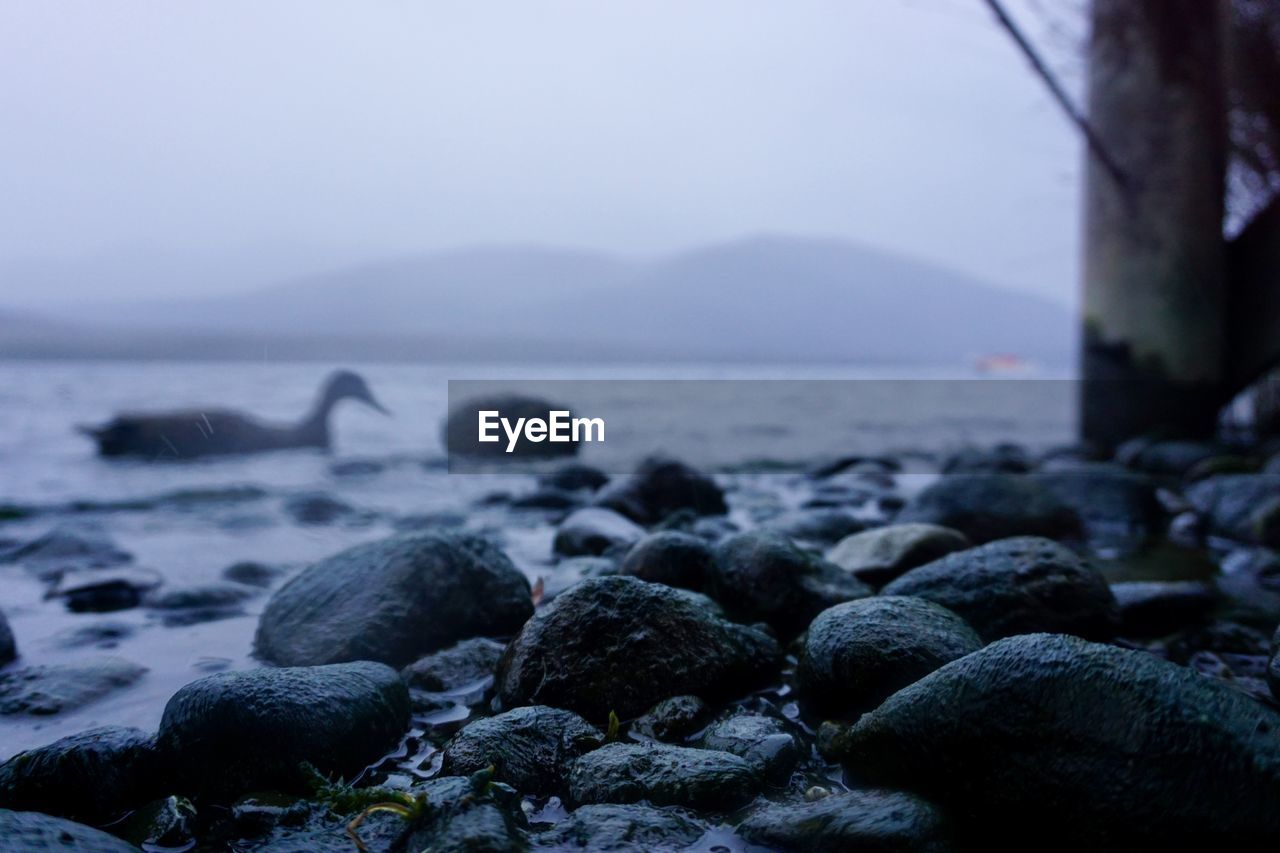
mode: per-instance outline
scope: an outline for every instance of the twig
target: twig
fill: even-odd
[[[1062,85],[1040,56],[1038,52],[1005,9],[1001,0],[983,0],[995,16],[1000,25],[1007,31],[1065,113],[1083,134],[1090,150],[1107,171],[1120,189],[1127,194],[1132,181],[1112,156],[1087,118],[1072,102]]]

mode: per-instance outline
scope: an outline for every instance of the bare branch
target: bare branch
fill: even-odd
[[[1063,87],[1017,24],[1007,12],[1001,0],[984,0],[995,16],[1000,25],[1007,31],[1060,106],[1070,119],[1081,131],[1091,152],[1104,167],[1121,190],[1127,194],[1131,186],[1131,180],[1112,156],[1087,118],[1073,103]]]

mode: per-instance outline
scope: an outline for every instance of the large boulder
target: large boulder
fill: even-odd
[[[677,531],[662,531],[648,535],[635,543],[627,553],[619,566],[619,574],[634,576],[646,581],[699,591],[704,589],[713,570],[713,554],[710,545],[700,537]]]
[[[731,753],[653,743],[612,743],[585,755],[574,762],[570,775],[570,798],[576,804],[645,802],[659,806],[682,806],[698,810],[729,811],[749,803],[760,789],[760,777],[747,761]]]
[[[899,596],[881,596],[841,604],[822,612],[811,624],[804,639],[796,673],[797,688],[805,705],[832,716],[854,716],[877,707],[888,696],[944,665],[982,647],[982,641],[964,620],[944,607],[922,598]]]
[[[535,838],[536,849],[565,850],[586,850],[598,853],[648,853],[652,851],[681,850],[691,846],[707,832],[709,828],[679,810],[658,808],[642,804],[597,804],[580,807]]]
[[[36,812],[7,810],[0,808],[0,838],[5,848],[16,853],[47,853],[51,851],[66,850],[75,853],[137,853],[138,848],[103,831],[68,820]]]
[[[763,621],[788,638],[804,629],[818,613],[838,603],[873,595],[871,588],[840,568],[798,547],[779,534],[757,531],[728,537],[717,545],[708,591],[735,618],[745,621]]]
[[[295,789],[303,782],[299,765],[306,761],[324,773],[349,778],[394,746],[408,727],[410,712],[408,691],[398,674],[387,666],[369,661],[324,666],[250,670],[215,674],[186,685],[171,697],[164,709],[158,735],[158,748],[174,763],[182,791],[230,796],[261,788]]]
[[[907,571],[956,551],[970,547],[970,542],[963,534],[949,528],[927,523],[903,523],[872,529],[845,537],[826,553],[826,559],[873,587],[879,587],[891,581]]]
[[[156,756],[154,736],[135,728],[110,726],[92,729],[60,739],[48,745],[20,753],[0,765],[0,807],[17,810],[38,811],[63,817],[103,824],[156,796],[165,785]]]
[[[644,535],[643,528],[617,512],[597,507],[587,507],[575,511],[561,522],[553,539],[553,552],[566,556],[594,556],[627,549]]]
[[[1028,476],[1004,473],[946,475],[912,499],[895,518],[897,523],[916,522],[932,523],[958,530],[976,544],[1003,538],[1024,535],[1042,536],[1057,539],[1078,537],[1082,531],[1080,520],[1076,513],[1043,485]]]
[[[567,784],[569,766],[575,759],[604,743],[604,734],[575,713],[545,706],[519,707],[495,716],[477,720],[464,727],[444,746],[441,772],[450,775],[470,775],[491,766],[495,768],[495,779],[505,782],[523,794],[542,795],[563,794]]]
[[[1088,563],[1068,549],[1048,539],[1036,537],[1016,537],[957,552],[908,572],[881,590],[884,595],[924,597],[951,610],[968,622],[986,642],[1019,633],[1049,632],[1074,634],[1091,639],[1107,639],[1114,635],[1118,623],[1117,604],[1104,578]]]
[[[507,452],[509,441],[503,429],[499,426],[494,433],[500,438],[495,442],[479,442],[479,412],[484,411],[496,411],[514,427],[519,419],[539,419],[548,423],[552,411],[570,412],[570,407],[539,398],[515,394],[499,394],[461,401],[450,409],[442,428],[442,440],[447,453],[463,461],[471,459],[500,462],[505,461],[573,456],[578,451],[578,443],[571,441],[563,442],[519,440],[511,451]]]
[[[528,581],[499,549],[480,537],[442,533],[418,533],[358,545],[313,565],[284,585],[271,597],[260,618],[255,641],[256,653],[266,661],[287,666],[314,665],[359,660],[375,660],[401,667],[432,651],[474,636],[500,636],[513,634],[533,612]]]
[[[1242,542],[1262,544],[1274,547],[1280,544],[1280,532],[1270,518],[1274,513],[1280,497],[1280,474],[1237,474],[1212,477],[1197,483],[1186,491],[1186,498],[1198,513],[1207,519],[1210,532],[1219,536]]]
[[[0,672],[0,716],[18,715],[45,716],[76,710],[113,692],[134,684],[146,674],[147,668],[117,657],[102,657],[81,660],[75,663],[34,665]]]
[[[1027,635],[1002,640],[946,666],[897,693],[849,729],[825,733],[825,749],[866,782],[904,788],[930,798],[965,820],[984,847],[1026,843],[1028,837],[1054,849],[1254,849],[1280,841],[1280,713],[1213,680],[1148,654],[1059,635]]]
[[[711,700],[740,696],[774,678],[780,665],[780,652],[775,639],[757,628],[732,623],[716,615],[709,601],[693,593],[621,576],[588,579],[562,593],[525,624],[500,663],[497,677],[500,700],[508,707],[526,704],[543,704],[572,709],[594,721],[603,721],[612,710],[624,718],[637,716],[660,699],[687,693]]]
[[[854,850],[864,853],[897,853],[902,850],[917,853],[944,853],[953,849],[946,822],[937,808],[928,802],[908,793],[882,790],[855,790],[837,793],[811,802],[796,804],[770,804],[752,813],[737,828],[736,833],[754,845],[787,852]]]
[[[652,457],[642,461],[632,475],[612,481],[596,494],[595,504],[614,510],[641,524],[653,524],[680,510],[687,510],[697,515],[722,515],[728,511],[722,490],[711,477],[679,461],[662,457]]]

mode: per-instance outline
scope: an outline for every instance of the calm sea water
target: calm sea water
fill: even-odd
[[[404,517],[425,516],[494,534],[530,579],[554,573],[550,555],[552,528],[544,516],[477,504],[493,491],[528,492],[534,481],[525,474],[460,475],[447,473],[440,436],[449,379],[875,379],[882,372],[849,368],[680,367],[454,366],[366,365],[359,370],[394,416],[388,419],[351,402],[339,407],[332,422],[336,442],[332,452],[290,451],[248,457],[165,464],[97,459],[92,443],[72,427],[104,421],[117,411],[217,405],[251,412],[266,419],[290,421],[308,409],[328,368],[318,364],[0,362],[0,502],[44,509],[32,517],[0,524],[0,540],[25,541],[59,524],[99,526],[135,557],[134,565],[156,570],[171,587],[217,581],[227,566],[246,559],[297,569],[352,544],[388,535]],[[972,383],[932,382],[867,383],[863,395],[833,400],[821,383],[780,384],[777,399],[750,401],[751,423],[725,436],[682,419],[676,406],[644,413],[649,439],[584,449],[583,460],[614,468],[631,461],[615,456],[661,449],[698,457],[699,464],[740,473],[725,475],[731,488],[745,467],[764,459],[801,466],[824,457],[908,447],[937,450],[1009,439],[1040,446],[1070,440],[1074,395],[1067,382],[1028,382],[1014,394],[974,395]],[[70,613],[19,565],[0,565],[0,602],[17,638],[21,658],[13,666],[75,661],[102,654],[118,655],[149,668],[142,682],[77,711],[45,718],[0,718],[0,758],[96,724],[156,726],[165,700],[178,687],[212,670],[251,666],[251,638],[266,595],[249,600],[242,615],[187,626],[167,626],[158,613],[142,608],[105,614]],[[321,492],[355,508],[357,515],[326,525],[301,524],[283,509],[293,497]],[[128,624],[135,632],[108,650],[66,646],[67,635],[88,625],[107,622]],[[140,510],[108,505],[177,491],[189,497]],[[798,411],[819,430],[794,438]],[[787,509],[785,481],[771,494],[779,509]],[[947,372],[917,371],[897,376],[935,380]],[[354,460],[371,463],[350,474]]]

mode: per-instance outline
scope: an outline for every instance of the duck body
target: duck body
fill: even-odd
[[[329,448],[329,432],[322,423],[319,429],[267,424],[236,412],[224,410],[193,410],[164,413],[123,413],[102,426],[83,430],[97,441],[99,454],[106,457],[129,456],[184,459],[204,456],[237,454],[294,448]]]
[[[104,425],[79,429],[97,442],[99,454],[105,457],[135,457],[153,460],[181,459],[262,452],[298,448],[328,449],[330,445],[329,414],[336,403],[343,399],[356,399],[381,412],[387,412],[373,397],[364,380],[354,373],[342,370],[328,379],[313,410],[296,424],[270,424],[236,411],[203,408],[169,412],[120,414]]]

